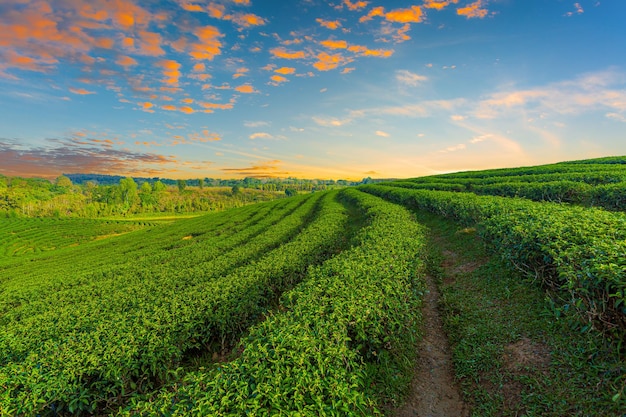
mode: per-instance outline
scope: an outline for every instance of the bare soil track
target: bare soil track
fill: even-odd
[[[453,416],[464,417],[469,416],[469,408],[463,401],[459,390],[455,382],[449,343],[444,330],[438,307],[439,292],[433,278],[427,275],[426,280],[428,290],[424,298],[423,315],[424,319],[423,338],[419,346],[418,359],[410,393],[405,404],[393,414],[398,417],[442,417]]]

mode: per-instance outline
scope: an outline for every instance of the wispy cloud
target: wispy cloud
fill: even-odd
[[[321,26],[326,28],[328,29],[335,30],[341,27],[341,23],[337,20],[329,21],[319,18],[315,19]]]
[[[574,3],[574,11],[569,11],[565,13],[565,16],[569,17],[573,16],[577,14],[583,14],[584,12],[584,10],[581,4],[577,2],[578,3]]]
[[[95,92],[93,91],[87,90],[83,88],[69,88],[69,91],[73,93],[73,94],[82,95],[86,95],[95,94]]]
[[[234,90],[240,93],[247,94],[257,93],[258,91],[252,85],[248,84],[244,84],[234,88]]]
[[[484,18],[488,13],[488,9],[484,8],[487,2],[486,0],[478,0],[465,7],[459,8],[457,10],[457,15],[464,16],[469,19],[472,18]]]
[[[249,139],[253,140],[258,139],[274,139],[274,138],[271,134],[264,132],[256,132],[258,133],[254,133],[249,136]]]
[[[140,171],[146,173],[170,172],[176,165],[177,161],[176,157],[140,152],[135,152],[124,149],[113,149],[109,143],[99,143],[83,139],[54,139],[48,140],[46,146],[25,146],[6,139],[0,139],[0,158],[3,162],[2,170],[6,175],[38,176],[48,178],[53,178],[63,173],[87,172],[105,174],[126,174]]]
[[[401,83],[406,85],[414,87],[429,79],[425,76],[415,73],[413,73],[407,70],[397,70],[396,73],[396,79]]]
[[[239,176],[254,177],[260,177],[258,178],[287,176],[291,175],[291,173],[280,168],[282,161],[278,160],[271,160],[252,164],[248,167],[236,168],[222,168],[221,171],[227,174],[235,174]]]
[[[312,118],[314,122],[321,126],[328,127],[339,127],[347,124],[352,122],[351,118],[340,119],[332,117],[314,117]]]

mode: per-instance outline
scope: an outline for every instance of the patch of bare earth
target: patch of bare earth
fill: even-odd
[[[424,320],[423,337],[419,347],[418,360],[409,396],[405,404],[393,413],[397,417],[438,417],[451,416],[464,417],[469,415],[469,408],[463,401],[459,390],[454,378],[450,349],[438,308],[439,292],[431,276],[426,277],[428,291],[424,298],[423,316]]]
[[[505,379],[502,384],[501,391],[505,400],[505,404],[508,409],[517,409],[521,403],[521,396],[525,386],[515,377],[539,373],[542,374],[547,374],[550,361],[550,352],[547,346],[525,337],[517,341],[506,346],[504,350],[503,359],[503,365],[505,370],[509,373],[510,377]]]

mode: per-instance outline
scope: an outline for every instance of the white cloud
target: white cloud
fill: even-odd
[[[249,137],[251,140],[258,139],[274,139],[274,138],[271,134],[264,132],[258,132],[250,135]]]
[[[588,111],[606,109],[618,114],[626,111],[626,89],[624,89],[624,75],[612,70],[608,70],[584,75],[575,79],[549,84],[545,86],[522,90],[505,91],[494,93],[475,103],[473,113],[476,118],[491,119],[523,113],[525,118],[529,116],[539,117],[556,113],[562,115],[566,114],[575,115]]]
[[[423,82],[429,79],[425,76],[419,75],[420,74],[413,73],[407,70],[397,70],[396,73],[396,80],[403,84],[414,87]]]
[[[608,113],[604,116],[610,119],[622,122],[626,122],[626,116],[622,115],[624,114],[614,113]]]
[[[464,143],[448,147],[446,149],[439,151],[442,152],[453,152],[466,149],[467,148],[466,144],[462,144]]]
[[[470,143],[473,144],[482,142],[493,137],[494,136],[490,134],[486,134],[484,135],[476,136],[470,140]]]
[[[253,128],[258,127],[269,126],[270,124],[269,122],[263,121],[248,121],[244,122],[244,124],[245,127]]]
[[[333,117],[324,118],[320,117],[312,117],[312,118],[318,125],[326,127],[339,127],[347,124],[351,122],[353,120],[349,118],[341,119],[340,119]]]

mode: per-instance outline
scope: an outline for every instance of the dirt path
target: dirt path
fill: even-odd
[[[411,387],[411,391],[404,406],[397,410],[394,414],[397,417],[464,417],[469,415],[469,409],[463,401],[454,379],[450,349],[438,308],[439,291],[432,277],[426,276],[428,290],[424,298],[423,314],[424,320],[424,335],[419,347],[419,357],[414,378]]]

